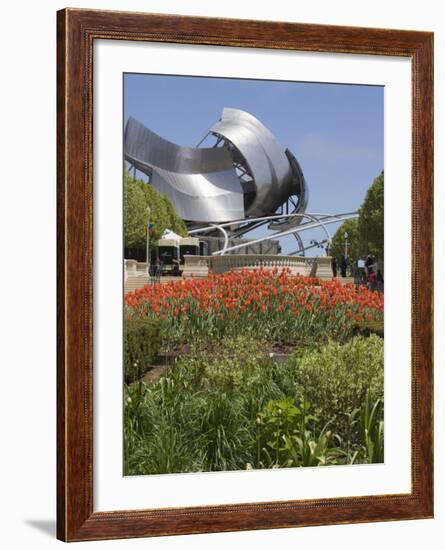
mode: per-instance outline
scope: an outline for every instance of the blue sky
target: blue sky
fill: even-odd
[[[224,107],[233,107],[248,111],[260,120],[275,136],[283,147],[288,147],[299,160],[309,187],[308,212],[336,213],[353,211],[359,208],[370,185],[383,169],[384,161],[383,125],[384,103],[384,87],[368,86],[216,78],[155,75],[125,74],[124,79],[124,120],[132,116],[164,138],[184,146],[196,146],[219,117]],[[302,233],[305,241],[324,238],[321,229]],[[282,239],[283,253],[296,249],[293,236]],[[333,234],[337,226],[331,225],[330,230]]]

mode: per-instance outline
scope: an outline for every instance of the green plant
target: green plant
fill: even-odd
[[[384,432],[383,409],[383,402],[381,399],[373,400],[369,391],[361,408],[360,415],[360,425],[361,439],[364,446],[368,463],[382,463],[384,460]]]
[[[189,387],[182,385],[181,380],[174,377],[165,376],[156,383],[148,385],[140,381],[124,388],[125,403],[124,414],[125,441],[124,448],[124,467],[126,475],[161,474],[179,472],[202,471],[204,459],[201,447],[196,440],[200,432],[201,413],[202,409],[199,396],[192,392]],[[192,434],[195,439],[189,440]]]
[[[165,229],[171,229],[182,236],[187,236],[187,230],[184,221],[180,218],[167,195],[159,193],[155,188],[139,179],[134,179],[125,169],[124,174],[124,239],[125,247],[134,248],[145,248],[146,242],[146,228],[149,220],[152,225],[152,232],[150,236],[151,246],[155,244],[162,235]],[[150,215],[146,208],[150,207]]]
[[[364,248],[363,252],[366,254],[370,253],[381,260],[384,256],[384,170],[380,174],[373,182],[366,194],[365,200],[359,210],[358,227],[358,232]]]
[[[344,462],[351,465],[357,463],[361,463],[365,462],[363,455],[363,448],[358,440],[359,438],[359,421],[360,409],[357,408],[351,411],[343,413],[345,420],[345,429],[341,435],[338,433],[334,434],[333,438],[336,442],[339,452],[344,458]]]
[[[339,463],[340,455],[335,448],[331,447],[333,439],[327,423],[317,435],[309,426],[317,421],[316,417],[310,414],[310,403],[304,400],[298,408],[291,399],[271,401],[264,412],[259,413],[257,423],[259,428],[258,439],[258,462],[260,466],[267,468],[282,467],[315,466]]]
[[[287,269],[280,270],[276,268],[272,270],[267,269],[232,271],[210,276],[205,279],[190,278],[173,282],[160,288],[155,285],[148,285],[136,292],[128,292],[125,297],[125,315],[130,318],[156,318],[162,315],[168,325],[169,340],[176,345],[198,341],[207,346],[228,337],[236,338],[241,334],[251,338],[281,345],[303,346],[325,343],[329,340],[345,341],[351,337],[353,322],[360,320],[374,320],[383,319],[383,294],[352,285],[343,286],[338,280],[328,281],[295,276]]]
[[[163,323],[161,319],[139,320],[135,320],[127,319],[124,323],[124,380],[128,384],[141,378],[158,354],[163,338]]]
[[[247,463],[255,463],[256,441],[255,421],[258,411],[270,400],[283,395],[274,381],[274,366],[270,364],[259,343],[243,337],[232,340],[228,339],[220,342],[217,354],[192,346],[192,357],[181,358],[160,380],[152,384],[138,383],[125,387],[125,472],[129,475],[194,471],[231,470],[244,469]]]
[[[384,335],[384,324],[383,320],[378,320],[376,321],[363,321],[355,322],[353,329],[353,334],[355,335],[370,336],[371,334],[375,334],[383,339]]]
[[[237,396],[227,394],[223,391],[211,391],[206,396],[202,411],[201,435],[198,439],[202,450],[205,454],[205,461],[209,470],[216,471],[238,469],[250,460],[249,448],[251,444],[249,431],[242,400]]]
[[[124,243],[125,247],[133,247],[144,246],[146,241],[146,229],[149,218],[144,192],[138,184],[132,180],[126,172],[124,176],[123,199],[123,207]]]
[[[348,248],[348,259],[354,261],[359,259],[363,253],[363,245],[358,230],[358,220],[355,218],[344,221],[334,235],[329,250],[329,255],[336,258],[340,263],[340,259],[345,253],[345,240],[344,233],[348,234],[347,242]]]
[[[375,336],[355,338],[348,347],[329,344],[322,348],[303,349],[291,359],[279,364],[272,362],[264,350],[264,342],[241,336],[219,340],[213,347],[190,346],[191,356],[178,359],[157,382],[146,384],[140,381],[125,387],[125,474],[132,475],[243,469],[247,467],[262,468],[361,463],[376,461],[380,446],[376,441],[375,421],[381,419],[381,411],[363,408],[369,385],[376,397],[383,382],[380,363],[383,342]],[[337,374],[346,385],[329,392],[329,386]],[[311,387],[304,373],[310,373],[314,366],[321,368],[316,372]],[[335,369],[328,370],[325,363],[333,361]],[[367,439],[362,437],[363,425]],[[358,383],[354,391],[350,386]]]
[[[361,407],[369,390],[376,398],[383,398],[383,355],[384,347],[383,340],[374,334],[368,337],[358,336],[343,344],[332,342],[317,349],[302,349],[287,363],[287,369],[291,370],[296,381],[296,393],[300,400],[306,399],[312,403],[312,412],[323,426],[330,421],[334,432],[344,434],[348,429],[347,414]],[[358,441],[358,429],[352,440]]]
[[[282,400],[270,401],[267,405],[265,411],[259,413],[257,417],[258,433],[257,457],[258,465],[268,468],[275,467],[279,467],[284,465],[289,466],[289,458],[286,446],[286,438],[299,429],[301,413],[300,409],[295,406],[292,398]]]

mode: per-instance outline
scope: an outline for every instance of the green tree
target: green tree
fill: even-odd
[[[345,239],[344,237],[345,231],[348,235],[347,241],[348,243],[348,257],[355,262],[363,253],[363,249],[358,229],[358,220],[355,218],[344,221],[337,230],[332,240],[329,252],[330,256],[340,259],[343,254],[344,256],[345,248]]]
[[[359,210],[358,229],[360,238],[363,244],[365,254],[371,254],[378,259],[383,259],[384,253],[384,173],[382,169],[381,174],[374,180],[371,186],[368,190],[364,202]]]
[[[187,236],[187,229],[183,220],[179,217],[169,199],[166,195],[160,193],[150,185],[141,180],[135,179],[125,169],[124,176],[124,238],[126,247],[144,247],[146,242],[146,227],[148,222],[154,225],[149,240],[153,243],[157,242],[162,235],[165,229],[170,229],[182,236]],[[151,208],[148,216],[147,207]]]
[[[377,259],[383,259],[384,249],[384,171],[375,179],[366,194],[364,201],[359,210],[359,218],[345,221],[338,229],[333,237],[330,249],[330,255],[339,258],[344,254],[344,233],[348,232],[348,256],[354,261],[368,254],[372,254]]]
[[[150,208],[150,222],[153,226],[150,236],[150,239],[153,243],[159,240],[166,228],[169,228],[170,221],[167,215],[167,210],[165,206],[165,202],[162,195],[155,189],[151,185],[147,184],[140,180],[136,180],[136,184],[142,192],[144,197],[144,204]]]
[[[164,206],[166,210],[167,217],[170,221],[170,228],[176,233],[182,236],[187,236],[187,230],[184,221],[179,217],[167,195],[162,195],[164,202]]]
[[[148,220],[148,216],[147,205],[143,191],[137,183],[126,177],[125,176],[123,197],[124,223],[124,235],[125,247],[139,247],[145,242],[146,236],[146,228]]]

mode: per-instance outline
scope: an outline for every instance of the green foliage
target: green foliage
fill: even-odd
[[[323,425],[331,421],[333,430],[338,433],[344,433],[348,428],[346,415],[355,409],[359,409],[366,396],[368,390],[377,398],[383,398],[383,376],[384,348],[383,339],[375,335],[367,337],[358,336],[343,344],[332,342],[318,349],[304,349],[293,358],[294,378],[297,382],[297,394],[302,399],[306,399],[313,404],[313,413]]]
[[[159,319],[152,319],[150,320],[126,320],[124,324],[124,378],[126,383],[130,383],[141,378],[158,354],[163,338],[163,322]]]
[[[349,234],[347,239],[348,245],[348,257],[354,261],[361,257],[363,253],[363,248],[358,229],[358,221],[356,218],[347,220],[339,227],[333,237],[329,251],[329,255],[338,259],[338,262],[345,252],[345,240],[344,236],[345,232]]]
[[[200,471],[202,462],[202,453],[199,446],[190,446],[188,439],[191,427],[196,425],[197,417],[197,401],[187,398],[183,388],[177,387],[174,380],[167,378],[162,378],[156,385],[148,386],[141,382],[125,387],[124,430],[124,469],[125,475],[140,475],[150,473],[159,474],[177,472]]]
[[[370,336],[371,334],[375,334],[383,339],[384,335],[384,324],[383,320],[378,320],[376,321],[359,321],[354,323],[353,330],[353,334],[355,335]]]
[[[150,236],[150,242],[154,245],[162,235],[165,229],[171,229],[181,236],[187,236],[187,230],[184,221],[179,217],[169,199],[166,195],[160,193],[150,185],[140,180],[134,180],[132,176],[126,171],[124,173],[124,238],[126,247],[145,247],[146,243],[146,231],[147,223],[153,224],[153,228]],[[151,208],[148,215],[147,207]]]
[[[296,407],[292,398],[289,398],[280,400],[270,401],[264,411],[260,412],[257,417],[258,433],[258,452],[259,450],[258,462],[268,468],[275,467],[288,466],[292,465],[292,457],[289,456],[289,450],[287,442],[293,434],[299,432],[302,422],[302,413],[300,409]]]
[[[361,439],[364,445],[368,463],[384,463],[384,435],[383,412],[383,402],[380,398],[374,402],[369,391],[365,400],[361,407],[360,416],[360,425]]]
[[[312,430],[310,424],[317,421],[316,417],[310,414],[310,403],[304,400],[298,408],[291,399],[276,401],[271,401],[264,412],[259,413],[257,421],[259,427],[258,442],[259,463],[263,468],[312,466],[325,465],[337,463],[340,455],[337,449],[329,446],[332,440],[332,434],[325,425],[317,436]]]
[[[364,245],[364,253],[373,255],[378,259],[383,259],[384,255],[384,172],[382,171],[380,175],[376,178],[371,186],[368,190],[363,204],[359,211],[358,228],[360,238]]]
[[[126,247],[133,247],[144,246],[146,238],[146,229],[149,218],[147,208],[147,204],[144,193],[140,186],[126,177],[124,184],[123,202],[124,218],[124,238]]]
[[[126,400],[125,415],[125,469],[128,474],[134,475],[143,474],[244,469],[251,459],[255,444],[255,421],[258,409],[252,407],[252,395],[262,406],[270,399],[282,395],[269,376],[261,377],[261,372],[266,373],[267,360],[261,352],[253,352],[252,341],[241,338],[236,341],[223,342],[219,355],[209,356],[208,351],[195,349],[192,358],[181,358],[162,379],[151,385],[139,384],[125,387]],[[245,391],[246,383],[251,390],[248,395]],[[239,362],[239,358],[247,360],[244,364]]]
[[[375,179],[366,194],[364,201],[359,210],[359,218],[346,220],[337,230],[332,240],[330,248],[330,255],[339,259],[344,255],[345,249],[345,242],[344,233],[348,232],[348,257],[354,261],[368,254],[372,254],[378,259],[382,259],[384,254],[384,171]]]
[[[166,219],[169,220],[169,226],[168,228],[172,230],[176,233],[182,236],[187,236],[187,229],[185,224],[183,220],[179,217],[167,195],[160,195],[163,199],[165,205],[166,215]]]
[[[368,338],[355,338],[352,343],[341,346],[330,344],[319,349],[307,350],[281,364],[273,363],[264,351],[264,343],[245,337],[221,340],[218,344],[218,353],[209,353],[209,349],[193,348],[191,357],[180,358],[159,381],[151,384],[138,383],[125,387],[125,471],[127,475],[300,466],[309,466],[366,462],[379,456],[361,436],[359,414],[369,388],[375,396],[383,394],[382,346],[379,338],[372,336]],[[376,441],[370,414],[363,423],[369,441]],[[306,375],[317,367],[320,361],[322,366],[312,382],[308,383]],[[337,374],[345,388],[334,387]],[[380,411],[373,418],[382,418]],[[302,395],[307,388],[308,399]],[[309,393],[314,397],[309,405]],[[334,362],[330,370],[328,362]],[[332,386],[332,395],[327,389]]]

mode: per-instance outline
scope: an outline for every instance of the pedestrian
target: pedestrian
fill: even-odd
[[[366,276],[368,277],[372,270],[373,270],[374,258],[373,259],[372,255],[368,254],[365,261],[365,266]]]
[[[377,289],[379,292],[383,292],[384,290],[384,281],[382,273],[380,269],[378,269],[376,278],[377,280]]]
[[[337,276],[337,261],[335,257],[333,257],[332,260],[331,264],[333,276],[335,279]]]
[[[368,287],[370,291],[374,292],[377,288],[377,277],[375,272],[372,268],[368,268],[370,269],[368,277]]]
[[[340,268],[341,272],[341,276],[342,278],[346,277],[347,264],[347,260],[345,256],[343,255],[341,259]]]
[[[358,261],[356,261],[352,264],[354,266],[352,267],[353,273],[354,283],[356,287],[357,288],[360,286],[361,282],[361,274],[359,266]]]
[[[160,281],[162,274],[163,276],[164,266],[164,262],[161,260],[159,260],[159,262],[157,265],[157,273],[156,277],[158,282]]]

